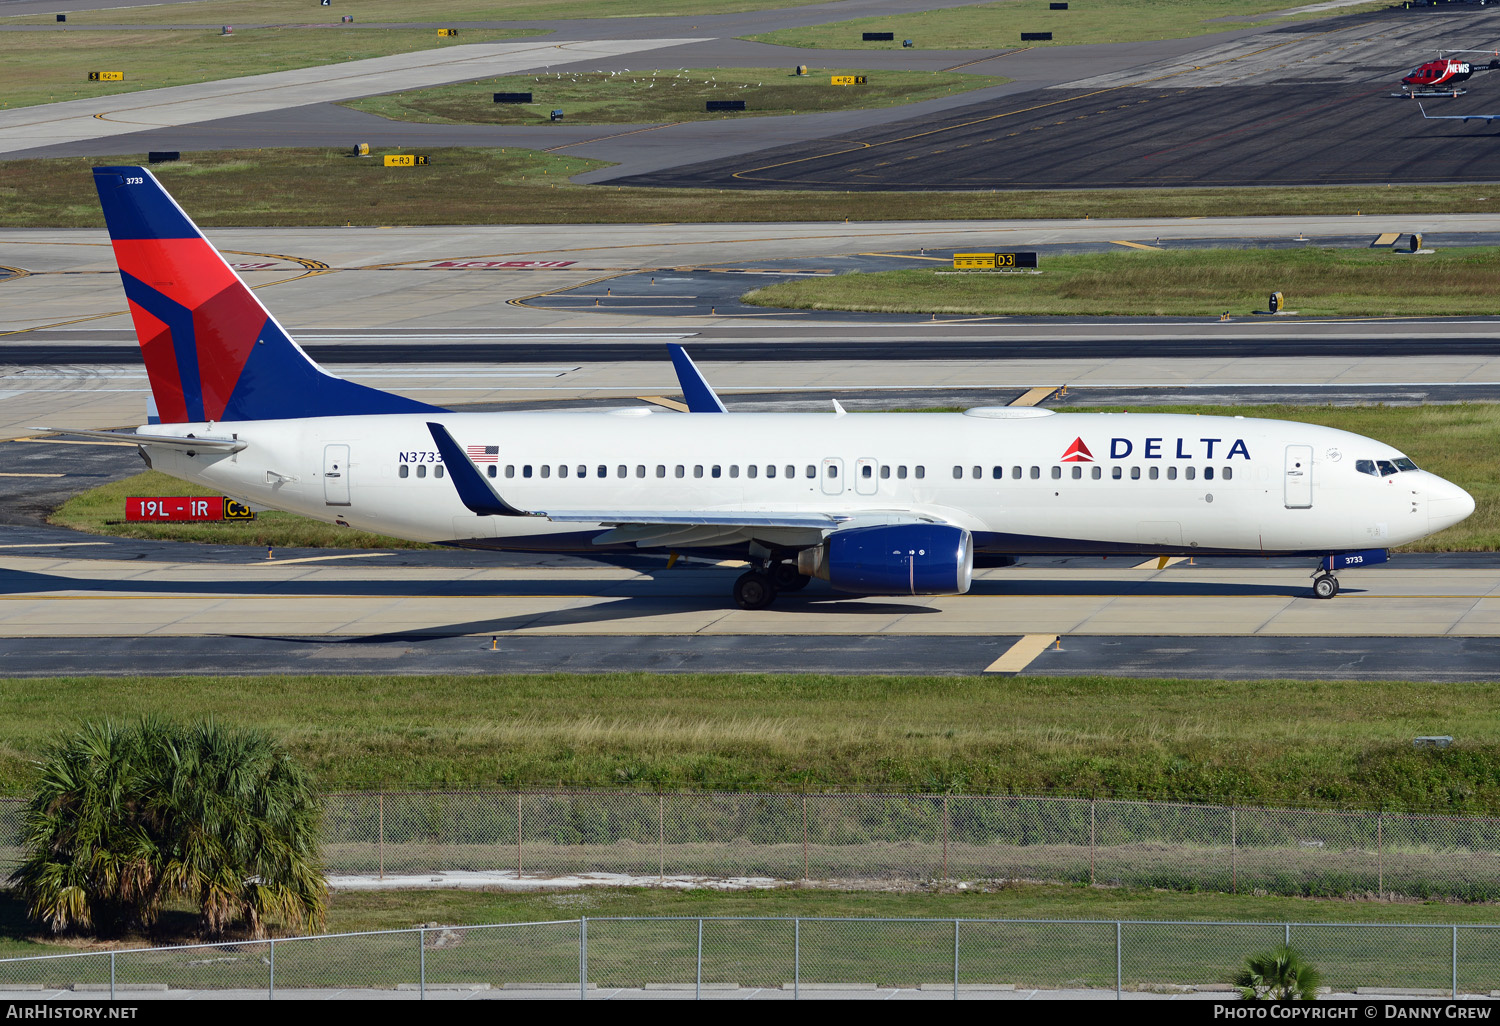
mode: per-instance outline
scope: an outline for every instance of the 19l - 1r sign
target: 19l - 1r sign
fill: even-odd
[[[126,522],[181,522],[220,521],[228,519],[254,519],[254,514],[248,507],[219,495],[218,497],[127,497],[126,502]]]

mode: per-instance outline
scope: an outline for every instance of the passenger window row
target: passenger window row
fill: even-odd
[[[404,479],[410,476],[413,465],[403,464],[398,465],[398,476]],[[428,464],[415,464],[415,477],[420,478],[427,478]],[[440,479],[445,476],[445,470],[443,464],[434,464],[433,469],[433,476]]]
[[[1163,477],[1167,480],[1178,480],[1179,468],[1175,466],[1166,466],[1164,475],[1160,466],[1145,467],[1144,479],[1157,480]],[[1011,480],[1027,478],[1038,481],[1042,476],[1042,468],[1038,466],[1025,467],[1012,465],[1008,474]],[[1201,469],[1204,481],[1214,479],[1217,471],[1221,480],[1231,480],[1233,476],[1233,467],[1219,468],[1208,466]],[[1104,468],[1097,463],[1088,467],[1088,478],[1099,481],[1104,475]],[[1110,468],[1110,478],[1119,481],[1125,477],[1125,468],[1116,464]],[[992,480],[1003,480],[1006,476],[1006,466],[993,466],[990,475]],[[1069,476],[1074,480],[1084,479],[1084,466],[1075,464],[1071,467]],[[1190,465],[1182,469],[1183,480],[1194,480],[1197,475],[1197,467]],[[1142,480],[1144,468],[1133,466],[1128,468],[1130,480]],[[1064,467],[1053,465],[1050,469],[1050,479],[1059,480],[1064,477]],[[978,480],[983,478],[983,468],[979,466],[969,467],[968,478]],[[964,466],[953,466],[953,478],[958,481],[966,476]]]

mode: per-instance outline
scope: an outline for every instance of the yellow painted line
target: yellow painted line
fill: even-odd
[[[1110,240],[1111,244],[1137,249],[1144,250],[1160,251],[1164,247],[1143,244],[1130,241],[1120,240]]]
[[[59,473],[24,473],[0,472],[0,477],[15,478],[58,478],[66,475]]]
[[[1176,565],[1185,561],[1186,557],[1177,557],[1161,556],[1149,559],[1133,567],[1133,569],[1155,569],[1159,570]]]
[[[1029,407],[1036,406],[1045,400],[1058,390],[1058,386],[1041,386],[1032,388],[1008,405],[1015,407]]]
[[[75,543],[52,543],[22,544],[8,544],[0,545],[0,549],[34,549],[64,547],[103,546],[111,543],[99,542],[77,542]]]
[[[393,554],[385,552],[376,552],[372,553],[358,553],[295,558],[291,559],[270,559],[263,562],[256,562],[236,565],[259,567],[279,565],[286,565],[344,559],[371,558],[387,556]]]
[[[137,447],[138,443],[128,442],[115,442],[92,440],[72,440],[49,437],[24,437],[10,440],[17,442],[32,442],[52,444],[70,444],[77,445]]]
[[[1058,634],[1029,634],[1024,636],[1002,655],[984,669],[983,673],[1020,673],[1038,656],[1058,641]]]
[[[680,412],[690,412],[690,407],[684,403],[659,396],[636,396],[638,400]]]
[[[1380,234],[1370,246],[1374,247],[1393,246],[1400,237],[1401,233],[1391,232],[1386,232]]]
[[[894,253],[885,253],[871,252],[856,254],[862,256],[871,256],[913,260],[941,262],[946,264],[951,262],[951,258],[946,258],[921,255],[913,255]]]

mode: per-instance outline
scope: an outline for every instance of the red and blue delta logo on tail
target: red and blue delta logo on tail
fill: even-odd
[[[299,348],[150,172],[142,167],[95,167],[94,177],[161,423],[186,423],[436,411],[434,407],[328,375]]]

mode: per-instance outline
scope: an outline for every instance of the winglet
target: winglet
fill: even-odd
[[[467,508],[478,515],[515,516],[528,516],[527,512],[513,507],[500,497],[463,450],[441,424],[429,421],[427,425],[461,500]]]
[[[691,413],[724,413],[728,411],[681,345],[668,344],[668,349],[677,374],[684,398]]]

